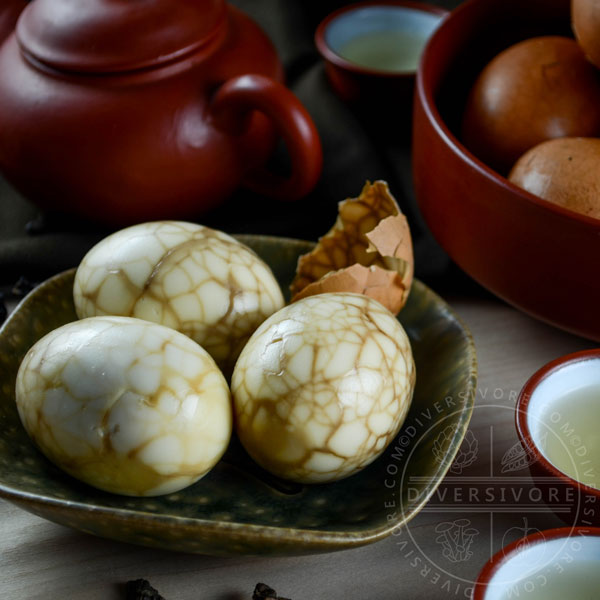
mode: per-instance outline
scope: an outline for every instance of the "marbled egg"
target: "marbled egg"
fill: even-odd
[[[232,421],[230,393],[224,377],[209,354],[191,339],[167,327],[128,317],[94,317],[70,323],[51,332],[36,343],[26,355],[19,368],[16,385],[16,403],[23,425],[34,442],[51,461],[71,475],[93,486],[109,492],[137,496],[153,496],[177,491],[197,481],[213,467],[225,451],[231,437]]]
[[[228,376],[241,350],[254,330],[268,317],[284,305],[282,292],[269,267],[249,248],[222,232],[191,223],[170,221],[138,224],[117,232],[102,240],[88,252],[77,269],[74,286],[74,299],[77,315],[81,318],[102,315],[131,316],[162,324],[186,334],[205,348]]]
[[[344,293],[327,293],[305,298],[284,308],[270,317],[257,329],[240,355],[232,377],[236,430],[243,445],[256,462],[275,475],[302,483],[328,482],[352,475],[376,459],[399,431],[411,402],[415,379],[415,368],[408,337],[397,319],[377,301],[363,295]]]

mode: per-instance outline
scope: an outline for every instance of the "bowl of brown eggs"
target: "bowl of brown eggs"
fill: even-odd
[[[417,200],[431,231],[453,260],[479,283],[516,307],[548,323],[589,338],[600,340],[600,323],[596,317],[600,288],[594,273],[600,257],[600,60],[595,46],[594,19],[587,1],[548,0],[471,0],[460,6],[443,22],[426,47],[418,74],[414,116],[413,168]]]

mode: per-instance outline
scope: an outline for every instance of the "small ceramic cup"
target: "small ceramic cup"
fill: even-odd
[[[557,598],[597,598],[600,587],[600,528],[578,528],[565,527],[537,532],[514,542],[496,553],[485,565],[480,573],[473,589],[472,600],[502,600],[522,598],[529,600],[553,600]]]
[[[547,500],[548,506],[569,524],[600,525],[600,435],[596,434],[600,427],[600,349],[592,349],[563,356],[543,366],[528,380],[519,395],[516,406],[516,428],[519,439],[528,457],[529,469],[538,487],[555,489],[544,496],[549,499],[556,498],[556,503]]]
[[[421,54],[429,38],[448,12],[442,8],[408,0],[381,0],[357,3],[343,7],[327,16],[319,25],[315,34],[315,43],[325,62],[327,74],[333,90],[346,102],[371,105],[374,109],[382,106],[411,107],[415,78]]]

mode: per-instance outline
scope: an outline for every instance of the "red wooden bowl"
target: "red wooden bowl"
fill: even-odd
[[[544,597],[544,591],[549,593],[551,588],[566,585],[566,579],[577,580],[587,567],[592,573],[592,577],[597,578],[600,565],[600,528],[577,528],[566,527],[541,531],[515,541],[497,552],[485,565],[476,580],[472,595],[472,600],[498,600],[508,598],[531,598],[536,591],[535,598]],[[572,584],[568,592],[564,597],[583,598]]]
[[[449,15],[435,32],[425,49],[417,77],[413,123],[413,170],[416,195],[423,215],[433,234],[454,261],[483,286],[523,311],[561,328],[600,341],[600,278],[596,275],[600,258],[600,221],[558,207],[523,191],[487,166],[465,148],[459,137],[460,124],[468,93],[478,73],[498,52],[522,39],[539,35],[570,35],[569,0],[469,0]]]

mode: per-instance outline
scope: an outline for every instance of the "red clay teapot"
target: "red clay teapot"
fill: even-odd
[[[0,169],[19,191],[42,208],[69,212],[115,225],[161,218],[184,218],[199,214],[219,204],[241,185],[274,198],[297,199],[312,189],[320,174],[322,159],[320,140],[311,118],[293,94],[282,85],[283,71],[271,42],[248,16],[221,0],[35,0],[27,5],[23,0],[2,0],[0,11],[0,34],[5,40],[0,48]],[[278,134],[285,140],[291,159],[291,176],[285,180],[264,169]]]

